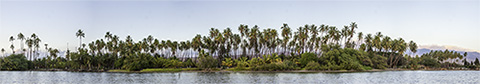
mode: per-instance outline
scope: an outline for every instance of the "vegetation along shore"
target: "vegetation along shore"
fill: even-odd
[[[145,38],[136,41],[129,36],[122,39],[110,32],[106,32],[104,38],[93,41],[89,43],[82,43],[82,39],[87,35],[80,29],[74,35],[80,39],[78,49],[74,52],[67,50],[65,56],[59,56],[59,50],[49,47],[48,44],[40,44],[41,40],[35,33],[28,37],[20,33],[16,36],[11,36],[8,40],[12,42],[10,48],[13,52],[9,56],[5,56],[5,49],[2,48],[3,55],[0,59],[0,70],[37,70],[56,71],[60,70],[71,71],[97,71],[120,72],[167,72],[190,71],[239,71],[268,72],[272,71],[279,72],[339,72],[362,71],[405,70],[477,70],[480,64],[477,58],[473,63],[465,60],[467,53],[459,53],[447,50],[434,51],[418,56],[413,56],[417,49],[417,44],[413,41],[407,41],[401,38],[395,38],[384,35],[380,32],[372,34],[365,34],[361,32],[356,32],[357,24],[353,21],[351,24],[341,27],[332,26],[324,24],[320,25],[309,24],[297,28],[295,32],[287,24],[283,24],[280,30],[268,28],[261,30],[257,25],[251,26],[241,24],[238,28],[239,33],[233,33],[232,29],[228,28],[221,30],[215,28],[211,28],[209,34],[205,36],[198,34],[190,40],[184,41],[160,40],[151,35]],[[14,41],[20,41],[22,52],[15,52]],[[48,51],[47,57],[38,58],[38,52],[43,50]],[[23,48],[25,44],[28,48]],[[46,49],[39,49],[42,47]],[[405,53],[408,51],[412,53]]]

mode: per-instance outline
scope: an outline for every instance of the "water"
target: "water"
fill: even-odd
[[[75,72],[57,71],[53,72],[47,71],[0,71],[0,84],[23,83],[43,83],[50,84],[54,83],[81,84],[112,84],[125,83],[129,84],[134,83],[179,83],[183,84],[196,83],[318,83],[339,84],[347,83],[351,84],[366,83],[411,83],[480,83],[480,71],[395,71],[373,72],[338,73],[281,73],[249,72],[188,72],[166,73],[118,73],[96,72]]]

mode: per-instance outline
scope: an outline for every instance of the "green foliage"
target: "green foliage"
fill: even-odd
[[[234,65],[234,61],[230,58],[226,58],[223,62],[222,60],[222,66],[227,67],[232,67]]]
[[[183,63],[185,67],[196,67],[194,62],[193,62],[191,58],[189,58],[184,62]]]
[[[261,61],[263,60],[259,58],[252,58],[252,59],[248,61],[249,66],[248,64],[249,67],[254,67],[259,66],[264,64],[265,63]]]
[[[362,68],[365,70],[372,70],[374,68],[367,66],[363,66]]]
[[[124,66],[123,64],[122,69],[131,70],[135,71],[150,67],[151,66],[149,65],[154,63],[150,60],[148,59],[152,59],[154,58],[150,55],[145,53],[141,53],[136,55],[131,56],[127,56],[127,57],[124,61]]]
[[[27,60],[25,56],[22,54],[13,54],[11,55],[6,57],[2,59],[1,59],[0,63],[2,71],[3,70],[27,70],[32,68],[33,67],[33,63],[32,62]]]
[[[247,67],[248,64],[249,66],[249,62],[248,62],[246,57],[242,57],[238,59],[235,59],[235,63],[237,66],[238,67],[242,68]]]
[[[262,64],[258,66],[252,67],[251,71],[252,70],[261,71],[278,71],[289,70],[293,70],[296,68],[292,66],[288,66],[288,64],[283,62],[276,62],[278,63],[263,64]]]
[[[111,69],[111,70],[106,71],[108,72],[130,72],[127,70],[115,69]]]
[[[433,67],[446,66],[458,66],[444,60],[455,59],[463,59],[467,53],[463,55],[452,51],[435,51],[422,55],[422,60],[419,57],[411,58],[404,56],[404,52],[408,49],[414,53],[416,50],[416,44],[412,40],[408,46],[402,38],[392,40],[387,36],[383,36],[379,31],[373,38],[371,34],[367,34],[364,39],[361,32],[358,37],[358,42],[351,39],[355,34],[356,24],[352,23],[351,25],[339,30],[334,26],[324,25],[319,26],[311,25],[305,25],[305,27],[299,27],[296,32],[292,32],[286,23],[282,28],[282,35],[283,39],[279,38],[275,29],[266,29],[262,31],[256,26],[250,29],[246,24],[239,27],[240,34],[233,34],[229,27],[223,31],[214,28],[210,29],[210,34],[207,36],[198,35],[190,41],[183,41],[159,40],[150,36],[140,41],[136,42],[128,35],[125,40],[120,40],[118,36],[113,35],[109,32],[105,35],[105,39],[101,39],[85,44],[79,44],[78,52],[70,53],[68,50],[66,57],[56,57],[59,50],[55,49],[50,51],[50,55],[46,58],[34,59],[33,63],[27,60],[22,56],[11,56],[0,60],[0,65],[4,65],[0,69],[15,70],[22,70],[31,69],[33,65],[37,68],[42,68],[50,69],[55,68],[59,69],[82,70],[96,70],[123,69],[133,71],[141,70],[152,71],[179,71],[177,68],[194,67],[210,70],[219,67],[235,67],[234,70],[266,70],[270,71],[283,70],[292,70],[303,68],[310,70],[369,70],[373,68],[382,69],[400,66],[415,67],[418,63]],[[194,60],[186,54],[192,51],[191,50],[200,52],[198,58]],[[465,66],[480,65],[478,58],[475,61],[470,63],[465,61]],[[79,30],[76,35],[81,39],[85,37],[83,31]],[[169,68],[167,69],[145,69],[147,68]],[[320,57],[313,53],[322,53]],[[12,44],[15,39],[11,37]],[[13,43],[10,47],[14,50]],[[352,49],[358,46],[358,50]],[[276,50],[279,47],[284,50]],[[208,53],[204,52],[204,49],[208,50]],[[182,60],[176,57],[182,56]],[[215,57],[208,54],[215,54]],[[241,54],[237,51],[243,51]]]
[[[262,60],[261,58],[261,61],[265,64],[274,63],[282,61],[282,60],[278,55],[274,54],[272,55],[264,55]]]
[[[164,68],[165,66],[163,65],[171,65],[166,63],[169,63],[168,59],[166,59],[162,57],[155,57],[157,58],[153,59],[153,62],[152,67],[155,68]]]
[[[356,50],[348,48],[344,49],[335,48],[331,50],[325,53],[324,52],[321,58],[320,56],[320,60],[322,64],[326,64],[329,68],[327,69],[336,70],[344,69],[351,70],[363,70],[362,66],[358,60],[359,60],[358,57],[363,57],[361,53],[360,53],[361,51]]]
[[[440,64],[437,60],[430,57],[422,57],[422,62],[421,60],[420,64],[430,67],[439,67],[440,65]]]
[[[317,56],[313,53],[304,53],[300,55],[302,56],[301,57],[299,61],[301,66],[304,67],[302,66],[308,65],[306,64],[312,61],[317,62],[318,60]]]
[[[321,66],[319,63],[312,61],[308,63],[305,67],[306,70],[326,70],[329,68],[326,66]]]
[[[210,69],[215,68],[219,65],[218,64],[217,60],[213,58],[213,57],[206,53],[202,50],[199,55],[198,61],[197,63],[197,67],[203,69]]]
[[[479,59],[477,57],[474,62],[474,64],[478,66],[479,65],[480,65]]]
[[[242,71],[251,70],[249,68],[245,67],[236,67],[227,69],[225,70],[229,71]]]
[[[387,62],[387,58],[386,57],[375,54],[371,54],[370,56],[372,59],[371,58],[372,62],[372,67],[378,69],[384,69],[388,67]]]
[[[154,68],[150,69],[151,68],[147,69],[144,69],[139,72],[173,72],[188,71],[197,71],[201,69],[195,68],[180,68],[182,69],[178,68]]]

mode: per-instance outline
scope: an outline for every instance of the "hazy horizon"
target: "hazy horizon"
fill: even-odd
[[[223,29],[228,27],[232,28],[234,33],[238,33],[237,29],[240,24],[246,24],[250,26],[257,25],[262,29],[267,28],[273,28],[279,30],[283,23],[288,23],[293,30],[306,24],[314,24],[318,25],[323,24],[333,25],[341,27],[355,21],[358,25],[358,32],[370,33],[381,32],[385,35],[395,38],[401,37],[407,41],[413,40],[420,45],[447,45],[456,46],[469,49],[480,50],[480,1],[476,0],[446,1],[403,1],[399,0],[385,1],[361,1],[252,1],[135,1],[111,1],[99,0],[77,1],[46,1],[42,0],[30,1],[10,1],[0,0],[0,48],[5,48],[6,52],[11,52],[9,37],[13,35],[16,39],[17,34],[21,32],[26,36],[30,36],[34,32],[39,36],[42,41],[40,50],[44,50],[43,43],[48,43],[50,47],[58,48],[64,51],[67,47],[67,41],[71,50],[78,46],[80,40],[74,35],[79,28],[85,31],[85,39],[81,40],[86,43],[103,37],[107,31],[119,36],[123,40],[127,35],[131,35],[135,41],[151,35],[159,39],[167,40],[191,40],[196,34],[207,35],[210,28],[214,28]],[[20,48],[19,41],[15,41],[15,50]]]

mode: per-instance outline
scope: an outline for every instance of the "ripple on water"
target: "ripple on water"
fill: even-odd
[[[166,73],[117,73],[95,72],[85,72],[45,71],[0,71],[0,84],[23,83],[67,83],[72,84],[76,83],[87,84],[97,83],[107,84],[130,83],[325,83],[332,84],[355,83],[479,83],[480,71],[395,71],[373,72],[340,73],[279,73],[257,72],[188,72]]]

